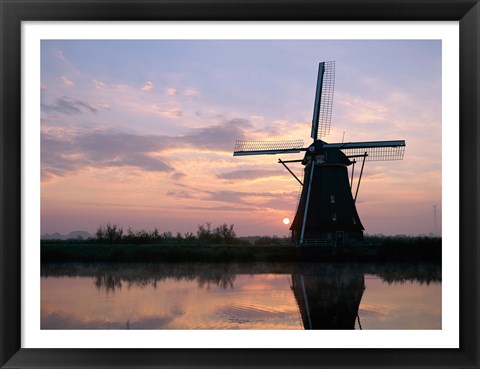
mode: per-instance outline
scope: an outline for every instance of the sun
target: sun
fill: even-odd
[[[283,223],[286,225],[288,225],[290,223],[290,219],[287,217],[283,219]]]

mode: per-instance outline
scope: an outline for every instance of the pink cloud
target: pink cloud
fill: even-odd
[[[97,103],[97,107],[101,109],[111,110],[111,106],[107,103],[99,103],[98,105]]]
[[[102,82],[97,80],[93,80],[93,85],[94,83],[95,88],[99,89],[103,89],[107,87],[105,83]]]
[[[67,86],[72,87],[74,84],[75,83],[66,77],[64,76],[61,77],[63,83]]]
[[[185,96],[198,96],[198,94],[199,94],[197,90],[189,88],[190,89],[186,89],[184,93]]]
[[[57,51],[55,55],[58,59],[65,61],[66,60],[62,51],[58,50]]]
[[[150,91],[154,90],[155,87],[154,86],[153,82],[149,81],[147,81],[145,85],[142,88],[143,91]]]
[[[177,108],[163,108],[159,106],[154,106],[155,112],[160,115],[166,117],[179,117],[183,114],[181,109]]]

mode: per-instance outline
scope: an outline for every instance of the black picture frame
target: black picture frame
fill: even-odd
[[[279,0],[131,0],[119,1],[95,0],[24,0],[0,0],[1,31],[0,148],[0,289],[0,364],[2,368],[189,368],[424,368],[479,368],[480,325],[479,312],[479,189],[480,137],[479,133],[480,81],[480,5],[478,0]],[[458,161],[460,168],[460,349],[185,349],[27,349],[21,348],[21,142],[21,21],[75,21],[79,20],[102,21],[201,20],[219,21],[226,20],[255,20],[270,21],[281,20],[304,21],[320,20],[339,21],[401,21],[459,21],[460,29],[460,157]]]

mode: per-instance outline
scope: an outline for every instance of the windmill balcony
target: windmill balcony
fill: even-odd
[[[337,240],[329,239],[305,239],[301,244],[298,240],[296,243],[297,248],[298,247],[307,246],[312,246],[328,248],[335,247],[337,246],[336,241]]]

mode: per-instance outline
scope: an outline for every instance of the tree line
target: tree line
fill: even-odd
[[[210,222],[198,225],[196,234],[189,232],[182,234],[178,231],[175,235],[170,232],[161,232],[155,227],[151,232],[144,229],[136,231],[129,227],[125,231],[122,227],[116,224],[112,224],[100,225],[95,232],[95,237],[92,241],[99,243],[145,244],[181,242],[184,243],[193,243],[198,242],[202,243],[223,244],[241,244],[245,242],[236,237],[233,224],[229,224],[223,223],[213,228]]]

